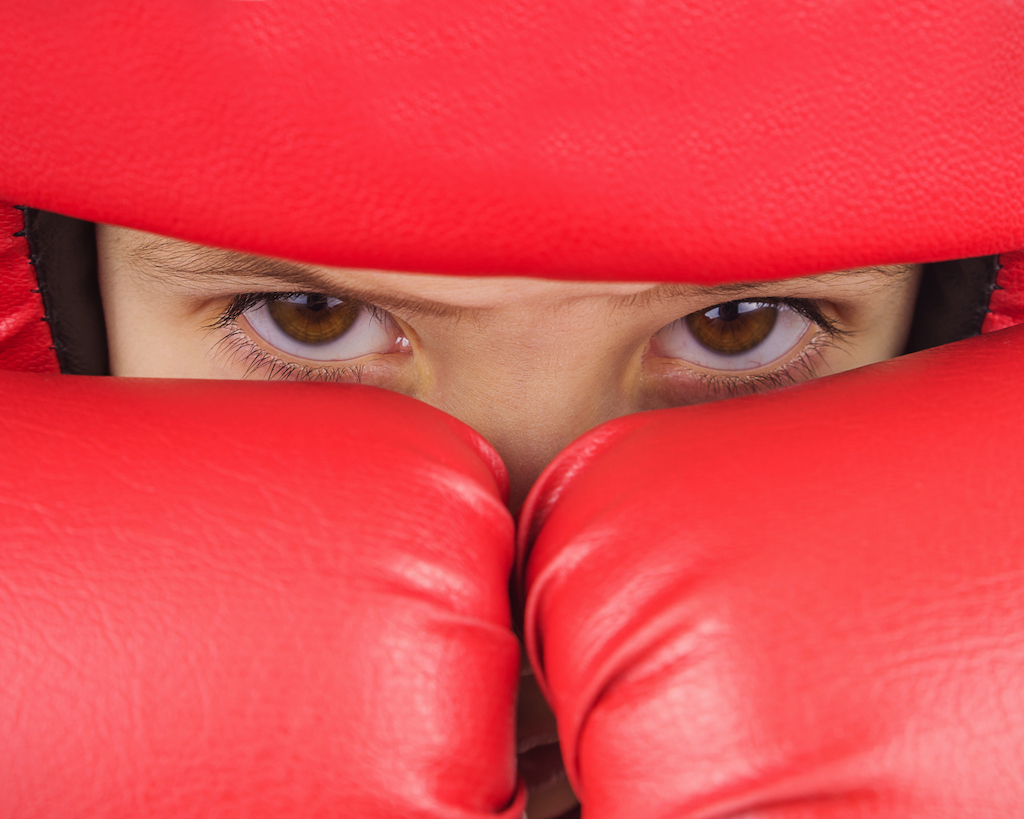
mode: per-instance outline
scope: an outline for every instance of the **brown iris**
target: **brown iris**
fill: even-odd
[[[309,344],[322,344],[334,341],[350,329],[360,312],[361,304],[357,301],[332,299],[320,294],[305,294],[296,298],[270,300],[267,304],[270,315],[281,330],[297,341]]]
[[[775,305],[753,302],[729,302],[708,310],[687,315],[685,321],[690,331],[700,344],[715,353],[731,355],[747,352],[760,344],[768,337],[776,323],[779,310]]]

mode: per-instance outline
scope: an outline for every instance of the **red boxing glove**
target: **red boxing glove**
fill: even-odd
[[[1024,330],[1013,329],[766,395],[624,418],[599,428],[564,453],[541,478],[524,510],[526,638],[532,661],[556,713],[567,769],[588,817],[777,817],[781,819],[1001,819],[1018,814],[1024,800],[1024,509],[1021,501],[1024,391]]]
[[[473,431],[442,413],[395,393],[342,385],[150,381],[0,373],[5,408],[0,428],[0,690],[0,816],[19,819],[241,817],[519,817],[525,799],[515,774],[514,711],[519,649],[509,626],[507,586],[513,551],[512,522],[501,500],[505,473],[493,452]]]

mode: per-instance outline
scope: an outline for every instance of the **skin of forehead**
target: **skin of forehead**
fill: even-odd
[[[912,265],[875,266],[855,270],[813,274],[801,278],[775,281],[743,282],[715,285],[595,282],[532,279],[519,277],[469,277],[380,271],[325,268],[192,244],[187,242],[116,228],[112,236],[119,245],[129,269],[142,275],[187,288],[191,286],[239,288],[248,285],[280,286],[287,283],[304,290],[358,289],[363,292],[352,294],[370,300],[390,293],[410,298],[407,308],[441,317],[459,317],[465,311],[484,311],[507,305],[511,298],[518,302],[564,300],[597,297],[613,298],[620,308],[673,299],[727,300],[744,295],[768,294],[780,287],[813,288],[818,297],[826,290],[841,292],[858,291],[866,285],[881,286],[898,283]]]

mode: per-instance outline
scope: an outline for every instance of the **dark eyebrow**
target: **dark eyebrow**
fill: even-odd
[[[888,266],[875,266],[815,274],[786,279],[723,283],[715,285],[700,285],[664,283],[638,294],[623,297],[630,307],[644,306],[654,303],[693,297],[697,292],[710,306],[716,303],[745,298],[769,297],[781,287],[838,285],[842,283],[849,283],[857,276],[862,283],[865,277],[872,277],[880,288],[898,283],[911,273],[915,264],[901,264]]]
[[[309,292],[351,298],[411,317],[420,316],[457,320],[466,315],[480,310],[427,299],[386,292],[385,288],[363,286],[347,280],[339,282],[320,268],[302,263],[200,245],[153,235],[146,235],[139,241],[128,243],[124,253],[126,264],[136,273],[164,284],[176,284],[186,289],[204,281],[236,286],[236,280],[248,281],[248,286],[258,288],[263,281],[268,288],[285,284],[294,287],[295,292]],[[639,309],[655,304],[698,297],[709,306],[743,297],[753,298],[770,296],[780,287],[836,285],[849,282],[856,276],[873,278],[881,288],[901,281],[914,264],[869,267],[810,275],[791,279],[699,285],[688,283],[660,283],[638,293],[617,297],[620,308]]]
[[[193,244],[155,236],[126,249],[125,259],[132,270],[140,275],[165,283],[178,284],[188,288],[198,282],[245,280],[256,286],[261,282],[278,285],[285,284],[293,286],[296,292],[309,292],[348,297],[390,310],[401,311],[411,316],[429,316],[437,318],[458,319],[466,311],[462,307],[426,299],[390,294],[376,288],[366,288],[347,281],[341,284],[316,267],[301,263]]]

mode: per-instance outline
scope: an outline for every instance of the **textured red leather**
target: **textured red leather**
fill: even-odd
[[[587,817],[771,817],[794,819],[995,819],[1019,814],[1024,792],[1024,509],[1019,498],[1024,472],[1018,454],[1024,447],[1022,359],[1024,330],[1015,328],[774,393],[698,407],[637,415],[611,422],[575,444],[540,480],[524,510],[526,638],[532,661],[556,712],[567,767]]]
[[[705,3],[567,0],[444,0],[161,3],[120,0],[39,0],[5,5],[0,35],[0,143],[0,198],[209,243],[322,263],[400,270],[631,280],[735,281],[795,275],[868,264],[957,258],[1024,248],[1024,214],[1012,194],[1024,187],[1024,59],[1024,5],[998,0],[764,0]]]
[[[380,390],[335,385],[157,381],[0,373],[0,393],[8,397],[0,421],[0,737],[0,815],[20,819],[240,817],[519,817],[524,803],[515,772],[513,711],[518,672],[518,644],[509,627],[507,584],[513,553],[512,521],[502,502],[506,477],[486,444],[464,425],[418,402]]]
[[[1001,266],[997,276],[997,288],[992,294],[989,304],[989,312],[984,321],[982,331],[989,332],[1024,323],[1024,251],[1002,254],[999,261]]]
[[[24,221],[21,211],[0,201],[0,368],[33,372],[59,372],[59,366],[53,349],[49,325],[44,322],[44,310],[34,271],[29,261],[29,251],[24,232]]]

